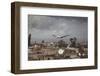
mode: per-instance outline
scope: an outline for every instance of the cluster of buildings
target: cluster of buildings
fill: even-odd
[[[47,42],[44,40],[43,40],[40,42],[36,42],[36,41],[32,44],[31,45],[30,38],[29,36],[29,40],[28,43],[29,41],[28,45],[29,49],[28,47],[28,59],[31,60],[47,60],[62,59],[66,59],[81,58],[87,58],[88,56],[88,49],[87,44],[83,45],[79,44],[81,43],[76,43],[76,39],[77,40],[75,37],[73,38],[68,39],[70,40],[70,44],[69,44],[62,39],[57,42]]]

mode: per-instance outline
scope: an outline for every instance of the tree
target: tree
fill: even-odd
[[[76,47],[76,43],[77,39],[75,36],[74,38],[70,38],[71,45],[69,46],[72,47]]]

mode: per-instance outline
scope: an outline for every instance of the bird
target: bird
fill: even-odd
[[[58,36],[53,34],[52,36],[58,38],[63,38],[69,36],[70,36],[70,35]]]

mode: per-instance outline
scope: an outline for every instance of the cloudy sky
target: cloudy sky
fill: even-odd
[[[31,40],[32,42],[37,41],[43,41],[41,40],[50,41],[55,41],[58,39],[53,36],[54,35],[60,36],[67,35],[71,35],[69,36],[64,38],[64,40],[68,41],[70,39],[68,38],[75,37],[77,38],[80,43],[80,41],[82,42],[87,41],[88,24],[88,18],[86,17],[76,17],[60,16],[51,16],[35,15],[28,15],[28,34],[31,34]]]

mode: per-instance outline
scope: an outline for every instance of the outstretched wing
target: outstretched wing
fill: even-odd
[[[65,36],[61,36],[60,38],[63,38],[69,36],[71,35],[63,35]]]
[[[52,35],[53,37],[60,38],[60,36]]]
[[[52,35],[54,37],[59,38],[63,38],[69,36],[71,35],[68,35],[60,36]]]

